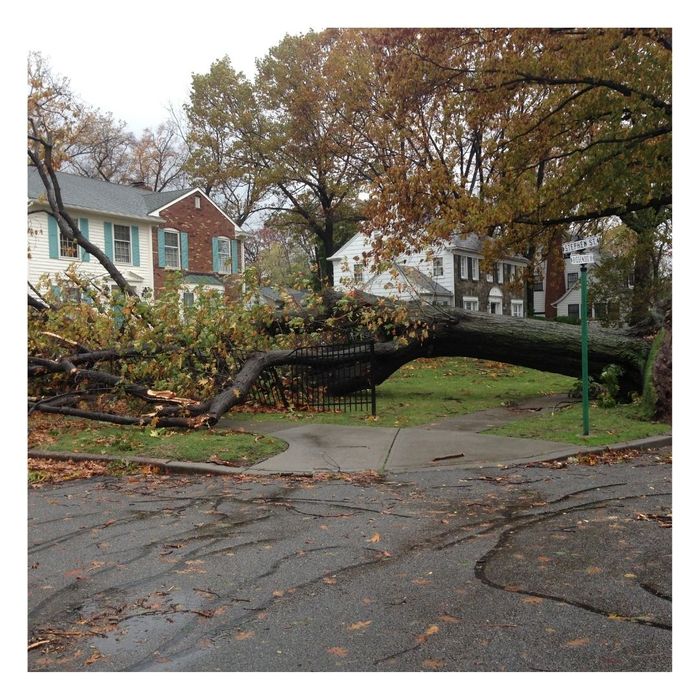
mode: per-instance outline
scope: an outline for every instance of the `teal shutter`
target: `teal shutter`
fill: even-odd
[[[213,264],[212,268],[215,273],[219,273],[220,269],[218,251],[218,239],[213,237],[212,242],[212,252]]]
[[[158,266],[164,269],[165,265],[165,247],[164,230],[161,228],[159,228],[157,233],[158,253]]]
[[[139,229],[137,225],[131,225],[131,236],[132,258],[132,265],[136,266],[140,266],[139,234]]]
[[[52,215],[48,215],[48,231],[49,257],[52,259],[59,259],[59,242],[58,225],[56,220]]]
[[[232,273],[239,273],[238,264],[238,245],[236,240],[232,239],[230,243],[231,247],[231,267]]]
[[[113,240],[113,230],[111,222],[104,222],[104,250],[107,257],[111,260],[115,259],[114,258],[113,249],[114,251]]]
[[[80,218],[79,221],[79,228],[82,235],[85,239],[89,240],[89,224],[88,219]],[[88,252],[83,248],[81,252],[81,257],[82,261],[86,262],[90,262],[90,256]]]
[[[181,268],[186,270],[189,269],[189,257],[188,236],[187,232],[180,231],[179,235],[180,241],[180,256]]]

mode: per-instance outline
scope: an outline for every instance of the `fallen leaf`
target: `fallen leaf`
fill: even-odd
[[[341,647],[332,647],[325,650],[330,654],[340,657],[345,657],[348,653],[348,649]]]
[[[437,659],[427,659],[422,662],[422,667],[431,670],[435,670],[441,668],[445,666],[445,662],[441,660]]]
[[[413,583],[417,585],[428,585],[432,583],[433,582],[429,579],[421,577],[422,578],[413,579],[412,582]]]
[[[372,623],[371,619],[366,621],[359,621],[348,626],[348,630],[355,631],[365,629]]]
[[[94,663],[101,658],[103,658],[103,653],[102,655],[99,651],[95,651],[85,662],[85,665],[90,665]]]
[[[590,566],[585,570],[587,575],[594,575],[598,574],[602,572],[602,568],[594,566]]]
[[[440,620],[451,624],[455,624],[461,622],[461,618],[456,617],[449,614],[444,614],[439,616]]]
[[[433,624],[428,627],[423,634],[417,636],[416,641],[420,644],[424,643],[429,637],[439,632],[439,627]]]
[[[235,639],[239,641],[245,640],[251,638],[255,636],[255,632],[251,631],[240,631],[235,634]]]
[[[523,597],[523,602],[527,604],[537,605],[542,603],[542,599],[538,597],[534,596],[529,596],[524,598]]]
[[[284,591],[277,590],[272,592],[272,596],[276,598],[280,598],[284,596]]]
[[[570,640],[564,643],[563,647],[564,646],[568,648],[575,648],[584,646],[590,644],[590,638],[578,638],[576,639]]]
[[[324,583],[328,585],[336,585],[337,581],[335,577],[333,576],[327,576],[322,579],[323,583]]]
[[[379,533],[375,533],[366,541],[373,543],[377,543],[382,540],[381,539],[381,535]]]

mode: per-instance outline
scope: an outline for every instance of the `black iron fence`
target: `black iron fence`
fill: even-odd
[[[348,342],[300,347],[290,353],[289,363],[265,370],[255,382],[250,395],[251,402],[268,407],[280,407],[323,412],[361,412],[376,415],[376,388],[374,380],[374,341],[370,339],[357,339]],[[240,368],[246,358],[237,358]]]

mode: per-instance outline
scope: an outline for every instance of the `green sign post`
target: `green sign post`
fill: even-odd
[[[594,256],[590,254],[574,254],[574,251],[582,251],[599,245],[599,236],[592,236],[582,240],[568,242],[563,245],[563,253],[571,253],[570,259],[571,263],[580,265],[581,274],[580,279],[581,298],[580,303],[581,327],[581,353],[583,432],[584,437],[589,435],[590,428],[589,417],[589,380],[588,357],[588,292],[587,265],[594,263]]]
[[[588,302],[587,265],[582,263],[580,280],[581,288],[581,350],[582,382],[583,436],[589,435],[589,381],[588,358]]]

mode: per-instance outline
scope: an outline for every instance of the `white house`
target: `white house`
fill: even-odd
[[[245,269],[245,234],[235,222],[199,188],[156,193],[139,186],[122,185],[60,172],[57,176],[62,198],[68,212],[75,220],[84,236],[106,253],[139,295],[149,292],[156,296],[164,287],[168,274],[182,274],[182,300],[184,305],[192,304],[199,291],[205,289],[225,293],[227,281],[236,279]],[[48,211],[44,186],[36,168],[28,167],[29,216],[28,220],[29,282],[36,287],[42,276],[65,272],[72,264],[81,275],[113,285],[102,265],[72,240],[62,235],[54,218]]]
[[[61,195],[68,212],[76,221],[83,235],[107,254],[124,275],[125,279],[141,294],[146,290],[153,291],[154,281],[151,237],[153,226],[161,225],[163,220],[148,213],[143,190],[62,173],[60,177]],[[65,272],[70,265],[75,265],[79,273],[93,278],[97,281],[109,279],[102,265],[73,241],[62,236],[55,219],[48,211],[44,186],[36,169],[30,166],[28,176],[28,250],[29,256],[28,281],[36,287],[42,276]]]
[[[421,252],[398,257],[383,271],[373,272],[365,261],[371,249],[371,237],[358,233],[352,238],[329,259],[333,264],[335,287],[341,291],[358,289],[377,296],[387,296],[405,300],[419,299],[439,305],[453,306],[502,315],[524,316],[524,274],[529,261],[521,256],[507,256],[497,261],[492,268],[485,269],[483,241],[474,234],[435,244]]]

